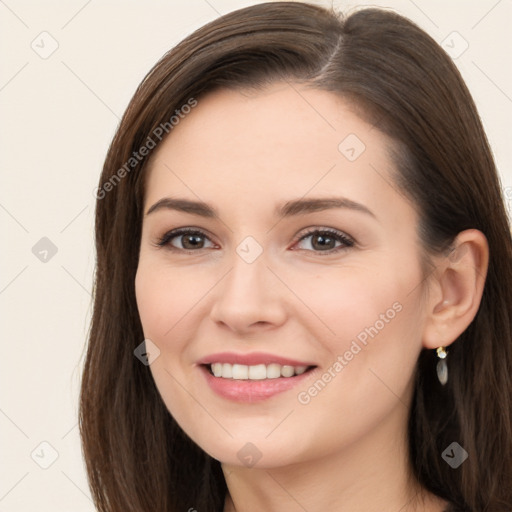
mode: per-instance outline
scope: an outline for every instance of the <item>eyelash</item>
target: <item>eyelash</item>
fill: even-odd
[[[336,247],[332,249],[321,251],[310,251],[306,249],[302,249],[308,251],[326,255],[336,253],[341,251],[346,250],[354,246],[355,244],[354,240],[349,237],[340,231],[336,230],[332,228],[313,228],[308,231],[300,236],[294,243],[298,243],[312,235],[328,235],[344,245]]]
[[[303,234],[294,241],[294,245],[315,234],[320,235],[328,235],[336,240],[344,245],[323,251],[318,251],[306,249],[297,249],[326,255],[331,254],[351,248],[355,245],[355,241],[340,231],[330,228],[313,228]],[[201,230],[189,228],[178,228],[167,233],[157,240],[155,245],[159,247],[167,247],[171,250],[191,254],[199,251],[204,248],[193,250],[185,249],[174,247],[170,244],[171,240],[180,236],[189,235],[195,235],[209,239],[207,235],[203,232]]]
[[[189,235],[194,235],[204,237],[209,239],[207,235],[203,232],[199,230],[195,229],[187,228],[178,228],[180,229],[173,230],[165,234],[160,238],[157,241],[156,245],[159,247],[163,247],[167,246],[170,250],[174,250],[182,252],[189,253],[197,252],[199,250],[190,250],[177,248],[170,245],[171,240],[180,236]]]

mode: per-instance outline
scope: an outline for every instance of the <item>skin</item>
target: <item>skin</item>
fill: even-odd
[[[465,230],[456,238],[457,257],[435,257],[433,270],[425,280],[420,263],[421,245],[416,236],[418,212],[393,184],[394,165],[388,153],[392,141],[357,116],[351,105],[333,94],[296,84],[278,83],[258,91],[216,91],[199,100],[198,106],[177,125],[155,152],[147,179],[144,212],[165,196],[209,203],[219,214],[209,218],[164,207],[144,215],[136,288],[137,300],[145,336],[158,346],[161,355],[149,367],[166,406],[185,432],[205,451],[221,462],[229,491],[225,511],[313,511],[326,510],[375,511],[444,510],[444,503],[415,484],[408,465],[406,428],[415,364],[421,349],[448,346],[466,329],[478,310],[488,262],[486,237],[477,230]],[[261,402],[237,403],[218,396],[210,389],[195,362],[209,354],[226,351],[240,353],[265,352],[317,364],[300,386]],[[355,338],[397,302],[402,309],[361,349],[331,381],[306,404],[298,402],[298,392],[307,391],[350,347]],[[332,208],[283,218],[275,217],[275,208],[289,200],[332,197],[345,197],[367,207],[374,215],[347,208]],[[356,242],[349,248],[336,241],[337,252],[324,253],[317,235],[298,241],[312,227],[337,229]],[[203,247],[186,252],[181,244],[189,240],[179,236],[162,248],[155,245],[168,231],[189,226],[204,231]],[[251,264],[240,257],[235,249],[248,235],[255,239],[263,251]],[[365,144],[365,150],[352,162],[337,147],[351,133]],[[252,468],[243,464],[237,454],[250,441],[262,456]]]

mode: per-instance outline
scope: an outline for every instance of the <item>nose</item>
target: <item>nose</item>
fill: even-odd
[[[217,324],[238,334],[248,334],[271,329],[282,325],[286,319],[286,313],[285,294],[279,281],[267,266],[266,258],[262,254],[257,260],[250,263],[245,261],[235,253],[232,259],[231,269],[215,289],[214,303],[210,312],[210,318]]]

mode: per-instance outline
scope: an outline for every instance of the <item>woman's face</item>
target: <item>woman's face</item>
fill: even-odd
[[[177,124],[155,153],[147,181],[139,265],[136,280],[137,301],[144,334],[161,351],[149,367],[166,406],[183,430],[211,456],[228,464],[273,468],[351,450],[357,444],[380,449],[405,432],[414,366],[422,346],[422,332],[426,323],[419,244],[416,235],[418,216],[413,206],[400,194],[391,177],[394,169],[388,150],[390,142],[380,131],[355,115],[350,104],[329,93],[294,84],[279,83],[258,92],[218,91],[198,100],[197,106]]]

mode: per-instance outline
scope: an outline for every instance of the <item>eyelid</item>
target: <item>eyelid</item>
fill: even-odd
[[[332,236],[344,245],[336,247],[335,248],[323,251],[314,251],[306,249],[293,249],[296,250],[301,250],[318,254],[330,254],[337,253],[355,246],[356,242],[351,236],[337,229],[333,228],[315,226],[313,227],[307,228],[307,231],[300,234],[295,237],[294,245],[314,234],[321,234],[326,233]]]
[[[295,236],[292,247],[296,245],[303,240],[315,234],[328,234],[332,236],[338,241],[343,245],[327,250],[317,251],[306,249],[291,249],[294,250],[300,250],[320,254],[333,254],[350,248],[356,245],[356,241],[349,235],[339,230],[332,228],[315,226],[307,228],[299,234]],[[203,249],[212,249],[210,248],[201,248],[192,250],[174,247],[169,243],[172,239],[189,234],[201,236],[210,241],[213,245],[217,245],[207,231],[202,228],[191,226],[176,228],[165,233],[163,236],[158,238],[154,245],[161,249],[165,247],[170,250],[185,253],[192,253],[199,252]]]
[[[207,231],[202,228],[191,226],[176,228],[166,232],[163,236],[157,238],[156,242],[153,244],[159,248],[166,248],[175,251],[188,253],[199,252],[202,248],[194,250],[184,249],[175,247],[170,244],[171,240],[187,234],[197,235],[201,236],[210,241],[213,245],[217,245]]]

